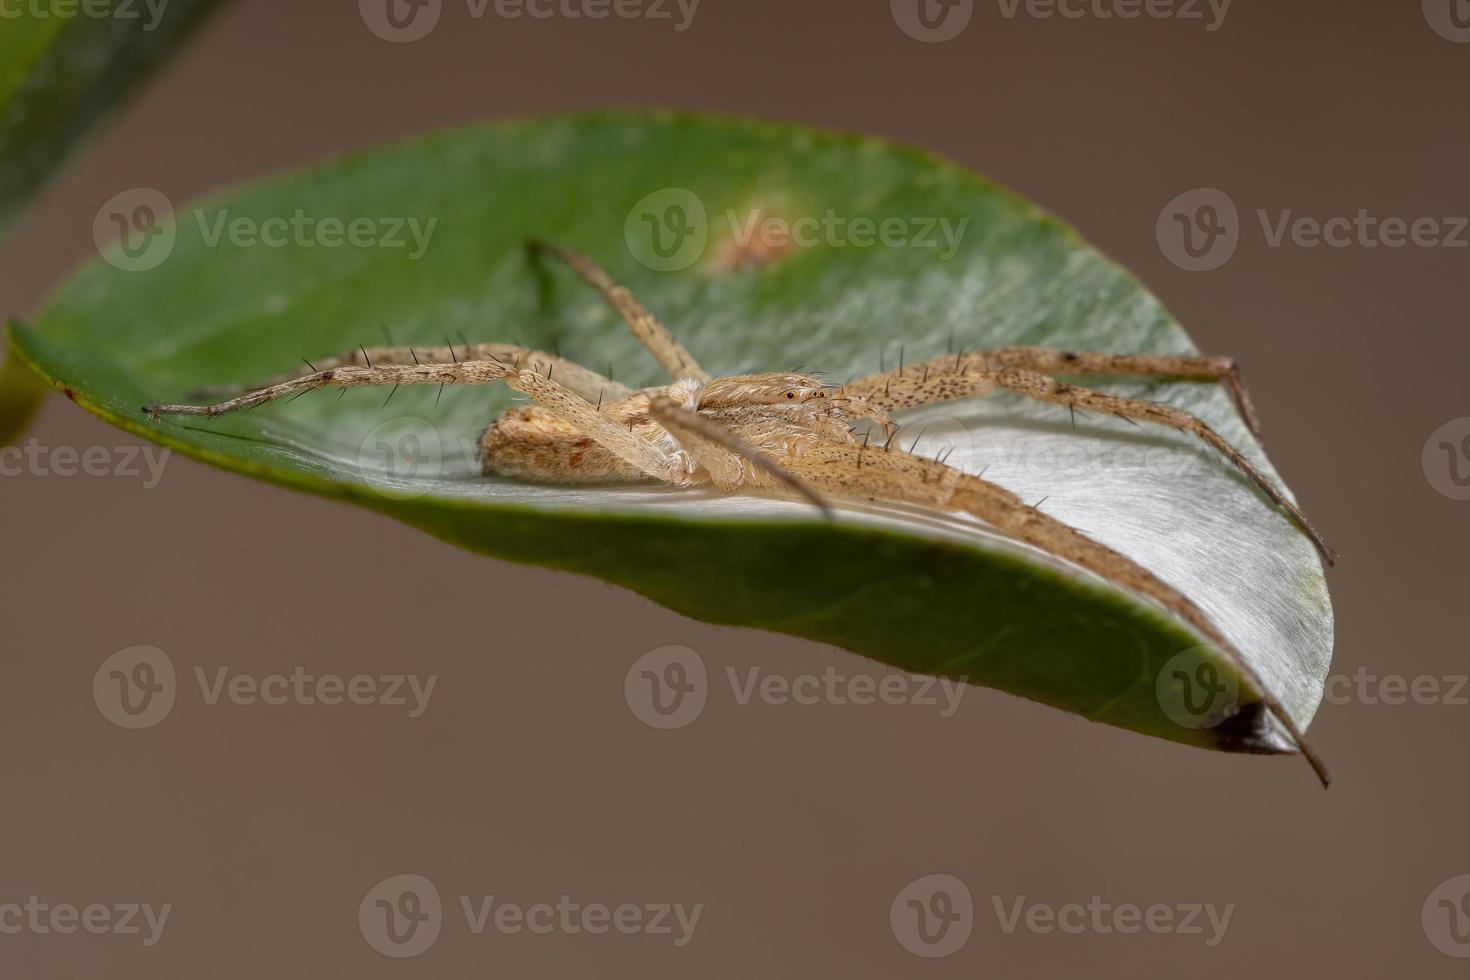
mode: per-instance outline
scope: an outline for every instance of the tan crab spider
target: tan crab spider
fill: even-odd
[[[1076,353],[1040,347],[1015,347],[940,357],[836,386],[797,372],[712,378],[639,301],[591,259],[565,246],[533,241],[532,251],[561,259],[602,295],[674,382],[636,391],[560,357],[508,344],[360,348],[269,380],[216,405],[155,405],[144,409],[150,415],[219,416],[323,387],[479,384],[501,381],[534,403],[507,410],[490,423],[478,442],[484,474],[552,484],[601,484],[655,480],[677,487],[709,485],[728,493],[797,494],[828,511],[827,495],[919,505],[970,515],[1004,533],[1155,601],[1177,615],[1229,656],[1291,736],[1325,785],[1328,774],[1297,725],[1249,664],[1193,601],[1132,560],[1044,513],[995,483],[894,446],[891,413],[941,402],[985,396],[1004,389],[1032,399],[1192,433],[1221,454],[1307,534],[1329,565],[1335,558],[1323,539],[1291,500],[1207,423],[1180,409],[1067,384],[1054,375],[1153,376],[1223,383],[1254,433],[1259,425],[1236,364],[1229,357]],[[881,444],[855,434],[865,420],[885,429],[889,439]]]

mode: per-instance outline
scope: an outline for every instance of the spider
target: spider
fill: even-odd
[[[770,373],[712,378],[659,321],[592,259],[567,246],[533,240],[530,251],[563,261],[603,297],[673,380],[669,385],[633,390],[566,359],[516,345],[488,343],[426,348],[391,346],[358,349],[267,380],[215,405],[148,405],[147,415],[219,416],[324,387],[501,383],[529,397],[531,404],[506,410],[488,425],[478,443],[485,475],[554,484],[604,484],[653,480],[678,487],[711,485],[723,492],[798,495],[830,514],[827,495],[914,504],[970,515],[1015,539],[1073,563],[1170,610],[1231,657],[1326,785],[1327,773],[1298,726],[1241,655],[1193,601],[1134,561],[1032,506],[998,484],[895,446],[892,413],[1004,391],[1071,409],[1161,425],[1195,435],[1223,456],[1306,533],[1329,565],[1336,556],[1290,498],[1204,421],[1176,407],[1114,395],[1058,380],[1067,375],[1153,376],[1223,383],[1252,432],[1259,434],[1259,423],[1236,363],[1230,357],[1080,353],[1041,347],[1014,347],[947,355],[836,386],[804,373]],[[886,442],[870,442],[873,427],[884,431]]]

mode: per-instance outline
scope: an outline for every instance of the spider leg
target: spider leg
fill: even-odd
[[[952,400],[987,396],[1000,387],[1035,400],[1137,421],[1152,422],[1195,435],[1220,454],[1277,506],[1281,507],[1307,535],[1329,566],[1335,564],[1336,554],[1295,503],[1239,451],[1200,418],[1176,408],[1148,401],[1125,398],[1062,382],[1044,374],[1012,368],[993,370],[982,366],[985,355],[946,356],[854,382],[844,387],[845,397],[867,401],[885,411],[894,412]]]
[[[1189,413],[1171,406],[1148,401],[1126,398],[1059,381],[1046,375],[1007,367],[996,374],[995,380],[1001,387],[1032,399],[1132,420],[1152,422],[1196,436],[1223,456],[1275,504],[1284,510],[1311,540],[1328,565],[1335,565],[1336,554],[1295,503],[1240,452],[1204,421]]]
[[[1134,561],[1027,504],[1009,490],[949,466],[896,449],[845,443],[822,442],[783,462],[789,472],[819,490],[870,499],[895,501],[967,513],[1016,539],[1071,562],[1119,586],[1153,600],[1177,615],[1232,659],[1235,666],[1261,694],[1265,706],[1278,718],[1325,785],[1329,780],[1324,764],[1305,740],[1303,732],[1253,668],[1193,601]]]
[[[723,491],[734,491],[752,486],[770,488],[783,485],[809,501],[830,516],[831,507],[819,493],[786,471],[767,454],[751,446],[725,426],[686,408],[669,396],[655,396],[650,403],[650,413],[709,474],[712,482]]]
[[[211,387],[191,393],[191,397],[203,400],[215,400],[270,387],[342,367],[357,366],[361,367],[458,364],[462,362],[496,360],[552,377],[590,401],[604,398],[611,400],[627,395],[631,389],[571,361],[515,344],[483,343],[439,346],[389,346],[361,347],[346,353],[304,361],[302,369],[285,372],[256,384]]]
[[[893,413],[948,401],[984,397],[993,393],[997,386],[995,373],[970,363],[962,363],[954,356],[868,377],[843,385],[838,396],[859,405],[865,404],[883,413]]]
[[[512,389],[529,396],[533,401],[571,423],[593,441],[648,476],[680,486],[695,483],[682,457],[633,432],[563,384],[530,370],[495,360],[440,364],[353,366],[339,367],[296,378],[213,405],[154,405],[143,409],[149,416],[180,415],[213,417],[255,407],[288,396],[324,387],[352,388],[369,386],[435,384],[484,384],[503,381]]]
[[[1232,357],[1196,355],[1109,354],[1074,352],[1048,347],[1014,346],[964,354],[942,356],[865,378],[848,386],[856,390],[868,390],[882,386],[891,378],[930,374],[953,374],[964,370],[997,371],[1010,368],[1051,375],[1154,376],[1160,378],[1218,382],[1224,385],[1251,432],[1259,438],[1262,426],[1237,364]]]
[[[564,262],[599,293],[603,298],[625,321],[637,339],[674,380],[690,379],[709,381],[710,377],[658,319],[641,305],[627,288],[617,283],[610,274],[590,258],[571,248],[539,240],[533,240],[528,243],[534,254],[548,254]]]
[[[1258,437],[1262,434],[1260,422],[1236,361],[1232,357],[1201,355],[1133,355],[1072,352],[1053,348],[1016,346],[987,351],[981,354],[987,367],[993,370],[1012,368],[1045,374],[1143,376],[1201,381],[1215,381],[1224,385],[1252,433]]]
[[[342,366],[300,375],[264,387],[253,389],[235,397],[210,405],[168,404],[147,406],[143,409],[149,416],[178,415],[214,417],[252,408],[289,396],[325,387],[347,389],[367,386],[433,384],[484,384],[504,380],[515,370],[511,365],[495,361],[471,361],[458,363],[410,365],[375,364],[371,367]]]

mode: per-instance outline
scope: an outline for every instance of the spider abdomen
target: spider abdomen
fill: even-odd
[[[507,410],[484,430],[479,442],[480,461],[484,474],[534,482],[565,484],[599,484],[647,481],[646,476],[551,411],[536,405]]]

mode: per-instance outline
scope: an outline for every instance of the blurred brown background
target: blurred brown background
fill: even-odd
[[[144,477],[0,477],[6,677],[0,687],[0,902],[172,904],[164,936],[0,934],[0,973],[13,977],[309,976],[1098,977],[1293,975],[1452,977],[1465,972],[1451,918],[1430,892],[1470,868],[1465,760],[1470,704],[1328,703],[1311,731],[1338,779],[1325,794],[1298,760],[1212,755],[1098,726],[990,691],[970,690],[954,718],[923,707],[738,706],[720,684],[697,723],[670,733],[640,724],[622,697],[624,674],[642,653],[674,643],[696,649],[715,670],[882,672],[842,652],[790,639],[696,624],[600,583],[476,558],[379,517],[171,458],[156,488]],[[1217,31],[1204,19],[1101,19],[1042,18],[978,0],[966,31],[946,44],[910,39],[882,0],[704,0],[686,31],[672,21],[470,18],[463,0],[446,0],[440,27],[418,43],[390,44],[373,35],[351,1],[236,0],[73,161],[0,249],[0,313],[28,313],[70,268],[92,256],[92,216],[111,195],[144,184],[178,200],[384,139],[498,115],[613,104],[674,105],[788,118],[902,138],[971,164],[1061,215],[1143,278],[1207,349],[1240,356],[1267,424],[1273,460],[1345,557],[1330,577],[1339,627],[1334,674],[1435,678],[1447,691],[1467,668],[1463,617],[1470,504],[1437,491],[1420,455],[1441,424],[1468,415],[1467,248],[1270,247],[1253,213],[1450,218],[1470,214],[1464,106],[1470,46],[1441,35],[1453,3],[1237,0]],[[420,719],[388,708],[205,705],[192,669],[287,673],[299,665],[315,673],[437,673],[433,702]],[[656,935],[470,934],[458,895],[515,903],[704,904],[692,942]],[[1097,896],[1110,903],[1235,906],[1222,942],[1195,935],[1004,932],[991,897],[1057,907]],[[165,724],[132,733],[108,723],[91,698],[92,675],[110,654],[141,643],[167,651],[180,673],[180,699]],[[1155,243],[1155,219],[1170,198],[1201,185],[1228,191],[1246,227],[1234,260],[1207,274],[1176,269]],[[378,881],[406,872],[433,880],[446,905],[441,938],[417,959],[385,959],[358,931],[357,906]],[[935,872],[963,879],[976,904],[970,942],[946,959],[915,958],[890,928],[890,905],[909,882]],[[135,442],[52,396],[31,435],[42,447],[118,450]]]

